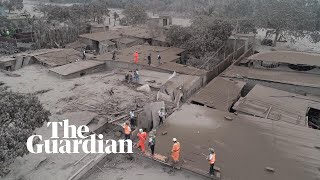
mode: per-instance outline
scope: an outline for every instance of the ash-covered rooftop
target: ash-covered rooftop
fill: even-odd
[[[316,147],[320,144],[317,130],[311,129],[290,124],[285,122],[268,120],[250,116],[242,115],[236,115],[201,106],[184,104],[181,108],[181,110],[174,112],[157,131],[157,139],[156,152],[163,155],[170,156],[170,152],[172,145],[172,137],[177,138],[181,145],[181,152],[180,159],[183,168],[187,168],[193,170],[201,170],[206,173],[209,167],[208,162],[203,154],[208,155],[208,147],[214,147],[216,154],[216,161],[215,166],[220,167],[223,179],[252,180],[289,179],[293,180],[308,179],[315,179],[319,176],[320,152]],[[267,171],[266,167],[274,168],[275,172],[273,173]],[[226,116],[232,117],[233,121],[225,120]],[[166,131],[166,135],[161,134]]]
[[[303,65],[318,66],[320,67],[320,54],[303,52],[289,51],[271,51],[269,52],[263,52],[253,55],[248,58],[250,60],[258,60],[263,61],[276,62],[292,64],[299,65],[299,64]]]

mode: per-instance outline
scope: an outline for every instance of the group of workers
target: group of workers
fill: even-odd
[[[137,50],[134,54],[134,63],[137,64],[139,63],[139,54]],[[151,65],[152,57],[152,56],[151,52],[150,52],[147,57],[149,67]],[[161,57],[159,52],[158,51],[157,59],[159,64],[163,63],[161,61]]]
[[[173,161],[173,165],[174,165],[179,162],[180,156],[181,147],[179,142],[178,142],[177,138],[172,138],[173,143],[171,151],[171,157]],[[130,124],[128,120],[127,122],[123,124],[123,128],[125,137],[125,139],[130,139],[131,131],[131,127],[136,127],[135,116],[134,112],[132,109],[129,114],[130,114]],[[145,146],[147,139],[148,134],[142,130],[144,129],[139,129],[137,136],[139,140],[136,147],[142,150],[140,151],[145,154]],[[209,148],[209,156],[206,158],[209,163],[210,168],[209,169],[209,173],[207,173],[211,176],[214,176],[214,167],[216,159],[216,156],[215,151],[213,148]],[[151,131],[149,134],[148,145],[150,148],[152,157],[155,158],[154,154],[156,142],[156,138],[155,131]],[[163,121],[166,115],[165,108],[163,107],[158,111],[159,117],[159,121],[160,119],[159,126],[164,123],[163,122]]]

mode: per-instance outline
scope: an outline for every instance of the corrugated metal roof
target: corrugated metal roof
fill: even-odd
[[[293,64],[300,64],[314,66],[320,66],[320,54],[312,53],[301,52],[289,51],[272,51],[268,52],[262,52],[251,56],[247,59],[254,60],[259,60],[264,61],[277,62]]]
[[[248,93],[246,97],[242,98],[235,104],[233,108],[237,111],[256,116],[260,117],[274,120],[278,121],[282,121],[301,126],[307,126],[306,117],[307,112],[309,106],[320,104],[320,101],[310,99],[306,96],[302,96],[297,94],[287,92],[259,85],[255,85],[255,87]]]
[[[231,66],[225,71],[220,76],[227,77],[239,78],[241,79],[245,78],[262,80],[276,82],[290,84],[301,86],[314,87],[320,87],[320,75],[314,74],[310,74],[297,72],[275,71],[267,69],[259,69],[251,68],[240,66]]]
[[[240,93],[242,89],[246,83],[244,82],[231,80],[226,78],[217,77],[193,96],[190,100],[219,110],[225,111],[229,111],[230,107],[234,104],[233,103],[237,101],[240,96]]]

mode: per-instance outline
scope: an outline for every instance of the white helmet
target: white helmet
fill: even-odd
[[[143,131],[143,129],[139,129],[139,132],[142,133]]]
[[[173,142],[176,142],[178,140],[175,138],[173,138]]]

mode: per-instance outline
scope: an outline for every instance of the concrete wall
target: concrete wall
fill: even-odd
[[[92,25],[90,32],[91,33],[104,32],[109,30],[109,26],[101,27],[93,27]]]
[[[99,53],[102,54],[114,51],[116,49],[116,45],[115,44],[113,45],[108,44],[111,42],[99,42]]]
[[[170,46],[168,42],[166,42],[155,40],[153,38],[152,42],[152,46],[156,46],[169,47]]]
[[[145,42],[145,40],[140,38],[134,38],[137,39],[133,42],[126,44],[119,42],[115,43],[117,44],[117,49],[120,50],[132,47],[136,45],[143,45]]]
[[[7,70],[7,68],[10,68],[11,71],[14,71],[15,70],[15,66],[16,60],[15,59],[13,60],[2,62],[0,62],[0,69]]]

